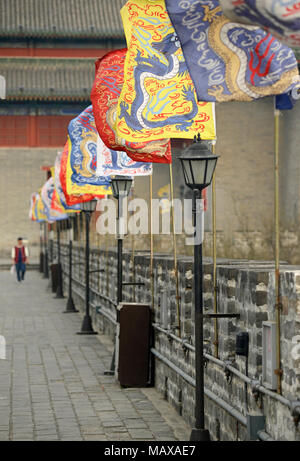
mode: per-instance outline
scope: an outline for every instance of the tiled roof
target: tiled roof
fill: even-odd
[[[90,95],[95,73],[95,59],[88,59],[84,58],[80,59],[38,58],[0,58],[0,72],[6,79],[6,100],[30,100],[87,101],[90,99]]]
[[[127,0],[0,0],[0,37],[7,37],[50,38],[70,38],[113,39],[124,38],[123,28],[119,11]]]

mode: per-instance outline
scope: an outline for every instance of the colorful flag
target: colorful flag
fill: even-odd
[[[62,158],[62,152],[58,152],[55,162],[55,166],[51,169],[51,173],[53,178],[55,189],[53,196],[55,198],[52,200],[56,200],[56,195],[58,201],[62,208],[63,208],[69,213],[76,212],[80,211],[80,205],[78,204],[71,205],[71,206],[67,204],[66,198],[62,188],[60,177]],[[53,204],[54,205],[55,201]]]
[[[38,193],[36,197],[35,208],[34,215],[35,213],[36,221],[39,222],[44,222],[48,220],[44,203],[43,202],[40,193]]]
[[[63,150],[61,158],[61,164],[59,178],[62,189],[67,205],[74,206],[84,202],[92,200],[95,196],[92,194],[82,194],[78,195],[74,194],[68,194],[67,189],[67,166],[69,154],[70,145],[69,138]]]
[[[51,208],[53,194],[55,189],[54,184],[53,177],[50,177],[43,186],[41,190],[41,198],[44,204],[44,208],[48,223],[53,222],[60,220],[67,219],[68,215],[65,213],[60,212]]]
[[[152,164],[134,161],[127,156],[125,152],[119,152],[108,149],[101,140],[97,131],[91,105],[76,118],[69,123],[69,151],[67,165],[67,190],[68,194],[92,193],[93,194],[111,194],[110,174],[119,175],[141,176],[151,174],[152,170]]]
[[[138,142],[151,141],[164,138],[193,138],[197,133],[201,133],[202,139],[209,140],[215,139],[214,105],[204,102],[198,103],[194,86],[188,71],[181,47],[167,13],[164,0],[129,0],[121,11],[126,37],[128,49],[125,62],[124,73],[126,77],[118,103],[115,130],[118,136],[132,142]]]
[[[146,176],[152,174],[152,163],[146,162],[137,162],[128,156],[126,152],[120,151],[114,151],[108,148],[103,142],[99,135],[97,135],[97,168],[96,170],[98,175],[109,176],[121,175],[128,176]]]
[[[36,193],[32,193],[34,194],[31,194],[30,204],[29,215],[29,219],[33,221],[36,221],[37,219],[35,212],[35,207],[38,194]]]
[[[109,178],[96,175],[97,161],[97,150],[96,146],[97,138],[97,131],[92,111],[92,106],[90,106],[70,122],[68,129],[69,138],[68,139],[69,146],[67,166],[67,190],[68,194],[74,194],[79,195],[84,194],[101,195],[111,193],[111,190]]]
[[[58,211],[56,212],[62,213],[66,213],[67,211],[62,205],[59,199],[58,193],[57,192],[54,186],[54,190],[52,195],[51,206],[51,210]]]
[[[140,143],[128,142],[123,138],[119,138],[114,130],[115,120],[117,109],[117,104],[124,81],[124,67],[127,49],[113,50],[107,54],[96,62],[96,74],[94,83],[91,94],[91,98],[93,107],[93,112],[97,129],[102,140],[109,149],[126,152],[131,159],[139,162],[172,163],[170,139],[165,139]]]
[[[290,0],[239,0],[220,0],[220,4],[222,8],[224,15],[231,20],[235,22],[254,25],[258,25],[275,36],[286,45],[292,47],[300,47],[300,1]]]
[[[299,76],[297,64],[293,51],[281,43],[270,34],[257,27],[243,25],[231,22],[224,16],[218,0],[203,1],[195,0],[166,0],[167,9],[180,41],[187,64],[197,92],[198,100],[222,102],[236,100],[243,101],[251,101],[265,96],[279,94],[290,91],[298,80]]]

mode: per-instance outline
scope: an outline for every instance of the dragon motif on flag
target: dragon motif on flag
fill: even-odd
[[[168,138],[145,142],[127,142],[124,138],[119,136],[115,131],[115,122],[117,114],[118,103],[118,99],[121,93],[124,82],[124,66],[127,50],[125,49],[115,50],[110,52],[96,62],[96,72],[95,79],[91,94],[91,97],[96,126],[100,136],[105,145],[110,149],[117,151],[125,151],[129,157],[136,161],[152,162],[159,163],[172,163],[170,138]]]
[[[266,0],[262,1],[256,0],[220,0],[220,4],[226,17],[235,22],[259,26],[271,33],[277,38],[285,44],[291,47],[300,48],[300,2],[295,0]]]
[[[296,59],[292,50],[281,43],[274,36],[258,27],[240,24],[229,20],[223,15],[219,0],[165,0],[168,12],[182,46],[188,69],[193,80],[199,100],[222,102],[233,101],[251,101],[266,96],[283,93],[292,90],[299,77]],[[246,3],[243,1],[231,1],[236,5]]]
[[[117,137],[132,143],[145,142],[173,138],[191,138],[200,133],[203,140],[215,139],[214,107],[211,103],[197,101],[197,96],[182,49],[181,42],[167,14],[165,0],[128,0],[121,11],[128,48],[125,61],[124,70],[125,79],[118,102],[117,112],[114,125],[114,131]]]
[[[180,61],[177,55],[175,54],[179,46],[179,42],[175,33],[171,33],[160,42],[151,43],[152,47],[163,54],[167,60],[167,64],[159,60],[156,56],[148,57],[143,57],[139,49],[137,52],[136,65],[134,70],[135,88],[136,96],[132,105],[131,112],[137,115],[134,118],[129,115],[129,106],[124,100],[120,104],[121,111],[120,118],[124,118],[127,124],[134,130],[149,129],[167,126],[168,125],[175,125],[178,130],[183,131],[187,131],[194,121],[194,117],[198,114],[198,107],[194,92],[191,86],[183,87],[182,95],[185,100],[192,103],[191,111],[185,114],[172,116],[160,121],[149,121],[143,115],[144,110],[146,109],[150,99],[150,96],[146,89],[146,78],[154,78],[158,81],[168,80],[186,74],[188,71],[185,61]]]
[[[69,137],[68,141],[69,147],[66,176],[67,180],[67,194],[93,193],[98,195],[111,193],[110,180],[110,175],[120,175],[137,176],[148,175],[152,173],[152,164],[134,161],[127,156],[125,152],[117,152],[109,149],[105,146],[97,132],[93,112],[92,106],[89,106],[78,116],[70,122],[68,129]]]

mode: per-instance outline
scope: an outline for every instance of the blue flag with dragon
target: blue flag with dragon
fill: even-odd
[[[200,100],[221,102],[232,101],[251,101],[266,96],[289,92],[298,82],[299,76],[297,62],[293,51],[279,41],[269,33],[257,27],[233,23],[224,16],[218,0],[165,0],[168,12],[182,46],[184,55],[199,98]]]

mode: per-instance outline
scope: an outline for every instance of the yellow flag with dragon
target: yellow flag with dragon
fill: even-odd
[[[187,67],[180,44],[167,12],[164,0],[129,0],[121,11],[126,37],[128,49],[124,69],[125,79],[121,94],[119,98],[115,129],[119,136],[131,142],[141,142],[166,138],[191,138],[200,133],[203,140],[213,140],[216,136],[214,110],[214,104],[206,102],[198,102],[194,86],[189,73]]]

